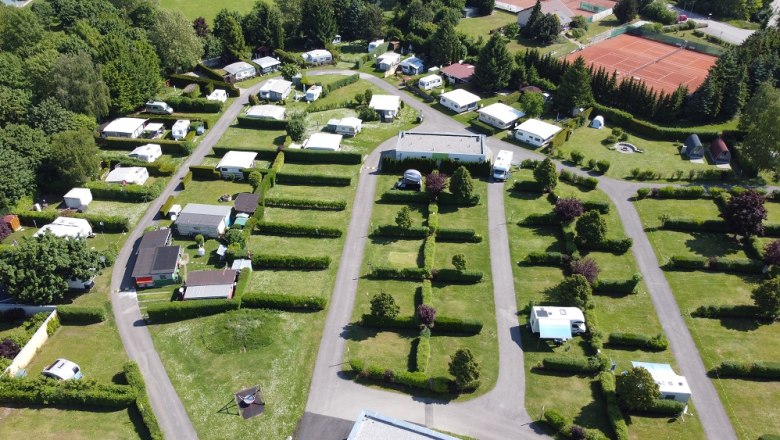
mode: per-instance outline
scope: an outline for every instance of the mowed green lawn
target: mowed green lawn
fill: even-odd
[[[213,26],[213,19],[221,9],[226,8],[232,11],[236,11],[242,14],[246,14],[258,0],[225,0],[221,1],[201,0],[159,0],[159,6],[162,8],[179,11],[185,15],[188,19],[193,20],[198,17],[205,17],[210,27]]]
[[[494,386],[498,371],[498,360],[492,283],[490,277],[489,245],[486,238],[482,243],[469,244],[451,243],[436,243],[434,268],[452,268],[451,260],[453,255],[462,253],[466,258],[468,269],[479,270],[484,274],[483,282],[472,285],[449,285],[433,283],[433,305],[439,315],[477,319],[485,323],[482,332],[474,336],[437,336],[434,325],[428,375],[449,377],[448,366],[450,357],[458,348],[469,348],[481,365],[481,386],[475,393],[463,395],[459,399],[468,399],[487,392]],[[417,335],[416,331],[379,331],[352,326],[345,356],[348,359],[360,359],[368,363],[395,369],[410,369],[412,342]],[[403,240],[370,237],[365,252],[363,273],[367,274],[373,266],[419,267],[423,264],[422,253],[423,240]],[[399,306],[401,315],[414,315],[419,299],[415,297],[421,282],[360,279],[352,319],[356,323],[364,313],[370,313],[370,299],[382,291],[392,295]],[[439,211],[439,226],[449,228],[472,228],[487,238],[487,183],[475,181],[475,190],[482,198],[482,203],[476,207],[462,208],[442,206]],[[393,224],[398,211],[405,205],[374,203],[371,228],[386,224]],[[427,205],[411,205],[413,225],[423,227],[427,212]],[[398,177],[394,175],[379,175],[376,198],[392,187]]]
[[[511,13],[498,10],[494,10],[491,15],[478,17],[466,18],[462,18],[456,27],[456,30],[470,36],[475,38],[482,36],[486,41],[489,37],[489,32],[512,23],[517,23],[517,15]]]
[[[553,353],[569,356],[583,356],[591,354],[581,338],[576,338],[560,348],[539,340],[526,329],[528,318],[526,313],[521,313],[519,319],[527,373],[526,388],[526,407],[532,417],[540,417],[544,409],[555,408],[578,424],[611,433],[605,410],[605,405],[597,381],[591,377],[551,374],[535,370],[543,358]],[[517,222],[529,215],[551,212],[553,206],[544,195],[506,191],[505,205],[517,300],[518,307],[522,309],[532,301],[536,304],[551,304],[546,290],[558,284],[564,277],[561,268],[518,265],[530,252],[563,251],[560,228],[548,226],[542,227],[517,226]],[[621,296],[594,295],[595,312],[598,317],[599,329],[606,334],[613,332],[635,332],[654,335],[662,331],[646,288],[643,282],[637,294]],[[662,418],[630,416],[629,430],[634,438],[705,438],[697,418],[686,418],[685,423],[678,421],[671,423]],[[619,256],[602,252],[595,252],[588,255],[596,260],[602,270],[600,277],[625,280],[638,270],[630,252]],[[608,346],[603,350],[617,365],[617,371],[628,369],[632,360],[676,364],[671,351],[656,353],[620,349]],[[575,197],[581,200],[608,201],[607,196],[598,190],[584,191],[574,186],[561,182],[555,191],[564,197]],[[616,238],[625,236],[619,218],[613,207],[606,216],[609,235]],[[518,180],[530,179],[530,171],[522,170],[512,176]]]
[[[129,409],[113,411],[87,411],[41,407],[20,407],[2,406],[0,410],[0,438],[8,439],[25,437],[46,440],[57,440],[66,439],[81,440],[104,439],[118,440],[141,439],[146,438],[147,434],[137,411]]]
[[[761,279],[753,276],[697,271],[666,271],[665,275],[697,346],[707,369],[711,369],[724,360],[751,360],[780,361],[780,350],[776,349],[776,342],[780,337],[780,328],[776,325],[761,325],[749,320],[692,318],[689,313],[703,305],[752,304],[750,293]],[[669,256],[679,254],[693,256],[746,258],[741,244],[730,235],[724,234],[687,233],[656,230],[659,214],[677,215],[700,219],[716,219],[719,212],[711,200],[645,200],[637,201],[636,206],[660,263],[664,263]],[[775,408],[780,407],[780,383],[770,382],[730,379],[712,379],[739,437],[743,439],[752,439],[766,433],[780,432],[780,421],[775,415]],[[769,203],[770,209],[775,209],[774,204]]]

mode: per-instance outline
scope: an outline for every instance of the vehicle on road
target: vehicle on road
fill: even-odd
[[[506,150],[501,150],[497,155],[494,161],[492,171],[492,175],[495,180],[500,181],[506,181],[510,175],[511,162],[513,158],[513,152]]]

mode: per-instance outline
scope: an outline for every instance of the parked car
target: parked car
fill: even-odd
[[[410,169],[405,171],[403,177],[399,179],[394,186],[394,189],[405,190],[409,190],[420,191],[422,186],[422,176],[420,172],[414,169]]]
[[[56,361],[44,369],[42,373],[44,376],[59,380],[78,380],[82,378],[82,373],[78,365],[66,359],[57,359]]]
[[[175,111],[167,103],[158,101],[150,101],[145,104],[145,111],[149,113],[158,114],[166,114],[170,115]]]

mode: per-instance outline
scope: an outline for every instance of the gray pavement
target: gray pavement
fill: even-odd
[[[679,14],[684,14],[695,21],[707,24],[707,27],[700,28],[699,30],[705,33],[719,38],[731,44],[739,45],[755,31],[739,28],[724,22],[709,19],[708,15],[684,10],[683,8],[675,6],[669,6]]]

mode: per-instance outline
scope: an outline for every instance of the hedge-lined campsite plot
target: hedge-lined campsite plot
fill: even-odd
[[[613,373],[609,371],[614,363],[614,374],[631,369],[631,361],[676,364],[631,253],[631,241],[626,239],[619,217],[606,195],[584,180],[572,185],[573,177],[565,172],[550,194],[543,193],[530,168],[541,165],[534,161],[526,161],[506,185],[505,205],[513,266],[526,370],[526,406],[531,417],[542,417],[544,411],[555,410],[568,421],[612,438],[650,438],[661,436],[676,438],[705,438],[696,416],[668,423],[670,418],[682,411],[682,405],[658,408],[664,415],[644,415],[622,411],[615,402]],[[528,326],[531,306],[577,306],[583,311],[588,334],[574,337],[560,346],[531,332]],[[577,223],[596,214],[603,220],[606,232],[601,242],[585,241]],[[580,284],[593,293],[585,306],[567,302],[563,293]],[[574,216],[575,220],[567,224],[560,219]],[[689,402],[689,408],[695,415],[695,410]],[[594,275],[596,281],[587,280]]]
[[[780,430],[774,410],[780,403],[780,386],[776,368],[768,368],[766,374],[726,368],[715,371],[723,363],[779,363],[780,353],[768,347],[775,347],[780,334],[777,323],[757,318],[751,292],[776,273],[773,268],[765,275],[763,258],[766,246],[778,238],[775,227],[780,221],[777,202],[768,200],[765,205],[769,214],[764,222],[764,236],[747,239],[737,237],[721,215],[727,202],[742,191],[734,190],[729,194],[716,189],[707,192],[702,188],[688,187],[681,190],[665,189],[643,192],[636,204],[641,220],[699,351],[739,438],[754,438]]]
[[[473,180],[473,199],[459,199],[446,192],[437,201],[432,201],[426,192],[391,190],[398,177],[395,173],[378,176],[376,202],[373,207],[370,237],[365,253],[363,275],[360,280],[348,338],[346,357],[357,380],[380,384],[414,394],[433,395],[450,398],[457,397],[456,388],[467,388],[466,399],[490,390],[496,381],[498,359],[488,242],[482,238],[487,234],[486,182]],[[449,370],[450,358],[460,349],[469,349],[480,367],[479,384],[455,384]],[[377,309],[378,298],[385,298],[383,312]],[[430,317],[432,309],[436,314],[431,326]]]

